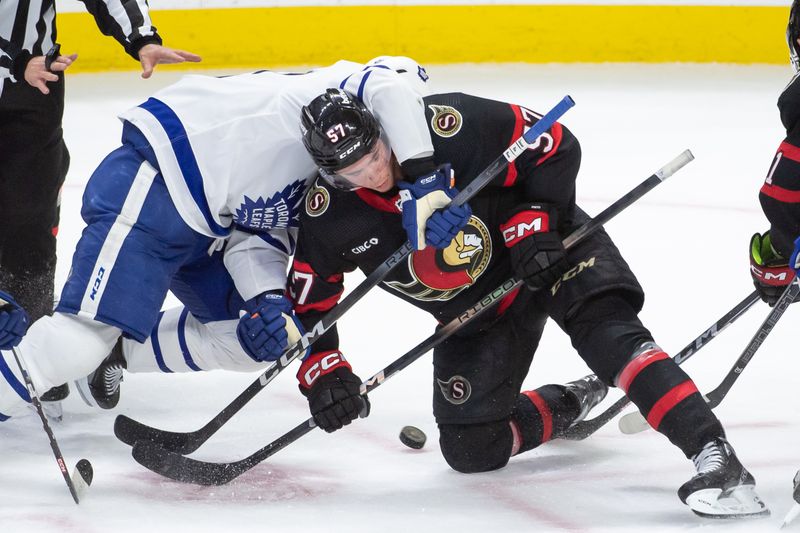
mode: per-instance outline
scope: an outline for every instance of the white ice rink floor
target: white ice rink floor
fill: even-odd
[[[796,337],[800,306],[790,308],[717,411],[742,461],[757,478],[760,494],[773,511],[769,519],[723,523],[695,517],[679,500],[675,490],[694,473],[691,463],[656,432],[622,436],[614,421],[583,443],[556,441],[514,459],[500,472],[466,476],[449,470],[437,448],[438,435],[431,413],[431,367],[429,354],[371,394],[372,415],[331,436],[316,430],[226,486],[209,488],[175,483],[141,468],[112,433],[113,418],[120,412],[157,427],[184,431],[199,428],[250,383],[258,374],[126,375],[121,402],[116,411],[91,411],[74,394],[65,403],[64,421],[53,426],[69,464],[84,456],[94,463],[95,481],[83,504],[73,505],[36,416],[0,423],[0,531],[79,533],[266,531],[408,532],[425,531],[776,531],[791,505],[791,478],[800,466],[800,359]],[[578,104],[562,119],[583,144],[583,164],[578,183],[578,204],[595,214],[687,147],[698,159],[607,225],[644,287],[648,297],[641,317],[667,352],[675,353],[751,291],[747,248],[751,233],[767,229],[756,195],[783,134],[775,102],[791,75],[789,67],[746,67],[711,65],[464,66],[428,67],[435,91],[459,91],[516,102],[543,112],[568,93]],[[85,181],[102,157],[118,145],[120,127],[115,115],[179,76],[161,71],[147,82],[136,74],[70,75],[64,129],[73,160],[63,199],[57,286],[64,280],[81,227],[80,198]],[[340,321],[343,349],[362,378],[372,374],[428,336],[434,326],[432,318],[376,289]],[[292,371],[286,371],[193,456],[218,461],[243,458],[309,417]],[[703,391],[716,387],[769,310],[761,303],[684,365]],[[554,323],[546,332],[526,382],[527,387],[572,380],[589,372]],[[430,441],[420,452],[403,447],[397,437],[402,425],[422,427]],[[613,389],[602,408],[621,395]],[[800,532],[800,520],[789,529]]]

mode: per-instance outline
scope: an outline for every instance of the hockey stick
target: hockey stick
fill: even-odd
[[[712,340],[721,332],[734,322],[761,299],[756,291],[754,291],[691,342],[682,350],[674,356],[674,360],[679,366]],[[625,395],[599,415],[591,419],[580,422],[568,430],[563,438],[571,440],[582,440],[590,436],[611,420],[618,414],[625,409],[630,402],[626,395]],[[630,414],[638,414],[638,412]]]
[[[132,446],[136,441],[143,440],[155,442],[167,449],[186,454],[193,452],[217,431],[236,413],[253,398],[293,361],[299,357],[370,290],[384,279],[392,269],[408,257],[414,251],[411,243],[407,240],[404,245],[393,254],[371,273],[302,337],[238,396],[204,426],[197,430],[183,433],[160,430],[136,421],[124,415],[120,415],[115,419],[114,432],[118,439]],[[491,163],[450,202],[454,205],[462,205],[472,198],[542,135],[568,110],[575,105],[570,96],[565,96],[562,100],[513,143]]]
[[[274,441],[242,460],[226,463],[213,463],[196,460],[166,449],[148,441],[139,441],[133,447],[132,454],[135,460],[150,470],[177,481],[206,485],[222,485],[231,481],[312,430],[315,426],[313,419],[308,419]],[[472,307],[440,328],[431,336],[364,382],[361,387],[361,394],[367,394],[379,386],[386,380],[416,360],[442,342],[460,328],[488,309],[522,284],[512,278],[508,280]],[[691,152],[687,150],[662,168],[570,235],[562,243],[567,250],[601,227],[609,220],[640,198],[693,159]]]
[[[719,405],[752,358],[788,307],[794,302],[800,292],[800,282],[796,279],[787,287],[742,353],[721,383],[713,390],[706,395],[707,403],[712,409]]]
[[[773,328],[778,320],[800,292],[800,287],[796,278],[785,290],[742,353],[718,387],[703,396],[708,406],[712,409],[718,406]],[[619,424],[620,431],[626,434],[634,434],[647,430],[650,426],[638,411],[627,414],[620,419]]]
[[[92,482],[93,470],[91,463],[86,459],[79,459],[71,476],[65,460],[52,430],[48,422],[38,395],[27,370],[18,354],[16,348],[11,348],[14,358],[21,372],[28,393],[48,437],[51,449],[71,495],[76,504],[78,504]]]

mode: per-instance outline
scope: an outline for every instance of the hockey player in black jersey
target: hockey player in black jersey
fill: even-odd
[[[503,468],[510,458],[560,436],[604,397],[607,384],[622,388],[652,425],[694,461],[698,473],[678,490],[681,500],[702,516],[733,517],[769,514],[755,492],[755,479],[743,468],[726,439],[721,424],[706,405],[692,380],[661,350],[636,316],[643,303],[643,290],[607,234],[601,230],[566,252],[561,240],[590,218],[575,204],[575,180],[581,160],[577,138],[558,122],[464,208],[442,208],[442,195],[453,196],[451,177],[461,189],[540,116],[524,107],[456,93],[425,97],[426,111],[434,147],[433,163],[443,165],[413,184],[402,182],[399,168],[381,135],[377,121],[354,96],[332,89],[303,108],[302,127],[306,147],[320,168],[320,176],[307,194],[289,285],[298,318],[308,327],[335,306],[343,290],[343,274],[358,269],[369,274],[410,237],[418,249],[389,275],[381,287],[447,323],[511,276],[524,281],[526,288],[511,294],[494,309],[454,334],[434,350],[434,414],[439,428],[441,453],[452,468],[465,474]],[[316,424],[331,432],[368,413],[369,401],[358,394],[360,382],[339,350],[338,334],[335,325],[314,346],[298,372],[301,391],[307,396]],[[565,385],[548,385],[532,391],[520,391],[548,316],[570,336],[573,345],[596,375]]]
[[[798,258],[800,254],[800,0],[793,1],[787,26],[786,38],[791,60],[795,73],[779,97],[777,103],[781,121],[786,131],[786,136],[779,146],[759,193],[759,201],[770,224],[769,230],[763,234],[755,233],[750,241],[750,271],[755,285],[763,300],[773,306],[795,277],[799,267]],[[785,526],[800,513],[800,470],[794,478],[793,497],[797,503],[783,522]]]
[[[798,246],[794,243],[800,236],[800,57],[798,53],[800,49],[800,2],[795,0],[791,8],[786,37],[795,74],[780,96],[777,103],[782,123],[786,131],[786,136],[779,146],[759,193],[759,199],[764,213],[770,224],[770,229],[763,234],[755,233],[750,241],[750,267],[754,283],[763,300],[773,306],[788,284],[793,280],[795,273],[789,260]]]

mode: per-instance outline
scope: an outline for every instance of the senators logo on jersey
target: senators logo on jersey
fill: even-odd
[[[312,217],[317,217],[325,213],[330,203],[330,193],[324,188],[315,183],[314,187],[307,192],[305,205],[307,214]]]
[[[483,221],[473,215],[463,230],[458,233],[449,246],[443,249],[428,247],[421,251],[414,252],[408,259],[409,272],[412,278],[410,282],[391,281],[386,283],[392,288],[410,297],[420,301],[449,300],[474,283],[485,271],[492,254],[492,243],[489,231]]]
[[[428,107],[434,112],[433,116],[431,120],[431,127],[436,134],[441,137],[446,138],[452,137],[458,133],[462,127],[463,119],[461,113],[455,107],[440,105],[429,105]]]

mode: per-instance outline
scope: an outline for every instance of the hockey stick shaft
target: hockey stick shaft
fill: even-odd
[[[773,328],[786,309],[794,301],[800,289],[796,278],[784,291],[779,299],[733,366],[720,384],[712,391],[704,396],[706,403],[712,409],[718,406]],[[635,434],[646,430],[650,427],[648,423],[639,412],[632,412],[622,417],[619,422],[620,430],[627,434]]]
[[[381,264],[307,332],[238,396],[204,426],[196,431],[186,433],[164,432],[137,422],[123,415],[117,416],[114,429],[116,436],[125,443],[132,445],[138,440],[151,440],[171,449],[186,454],[193,452],[240,410],[293,361],[304,354],[306,350],[328,330],[369,291],[388,276],[392,270],[412,253],[413,248],[410,242],[406,243]],[[567,111],[575,105],[571,97],[566,96],[514,142],[473,180],[452,199],[451,204],[461,205],[467,202],[486,186],[544,133]]]
[[[753,292],[745,298],[680,351],[673,359],[679,365],[686,361],[712,340],[720,333],[740,317],[756,303],[760,300],[757,290]],[[571,440],[582,440],[593,434],[626,408],[631,401],[625,395],[599,415],[591,419],[580,422],[568,430],[564,437]]]
[[[46,417],[40,400],[27,370],[17,352],[16,348],[12,348],[12,352],[17,365],[22,375],[28,393],[43,426],[44,430],[47,435],[52,451],[66,484],[73,499],[76,504],[80,504],[80,497],[77,489],[72,479],[68,468],[55,436]]]
[[[719,385],[706,395],[707,403],[712,409],[719,405],[762,344],[786,310],[795,300],[800,292],[800,281],[796,277],[784,291],[768,315],[731,369]]]
[[[308,419],[274,441],[244,459],[229,463],[211,463],[196,460],[171,451],[150,442],[142,441],[135,444],[132,453],[136,461],[152,471],[178,481],[207,485],[221,485],[229,482],[312,430],[315,426],[313,419]],[[508,280],[469,309],[449,322],[411,350],[362,383],[361,394],[367,394],[449,337],[456,331],[490,308],[522,283],[513,279]],[[692,153],[687,150],[570,235],[562,242],[567,250],[596,230],[693,159]]]

